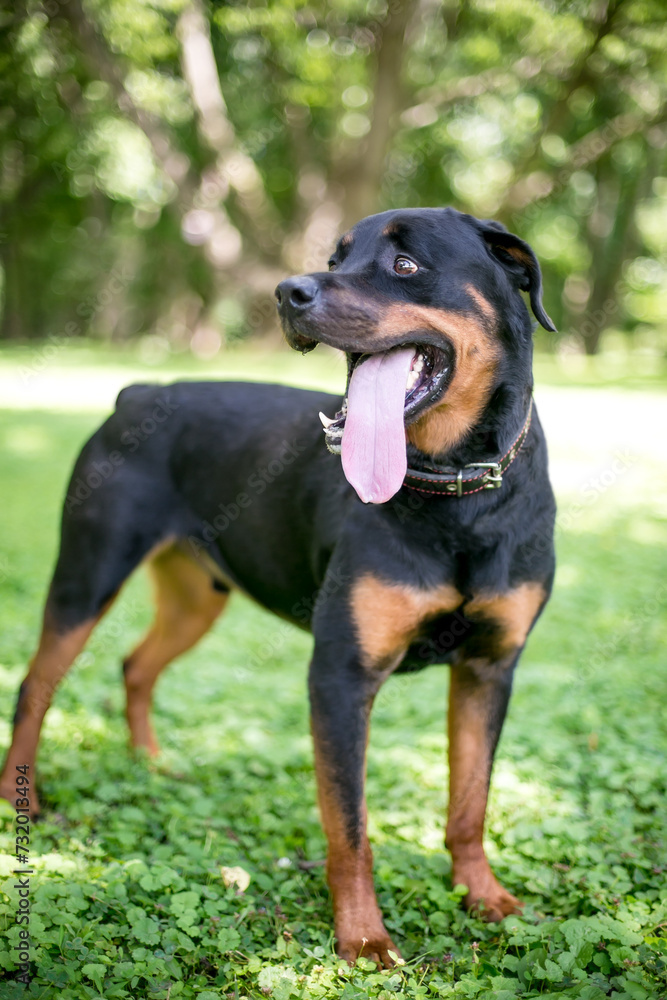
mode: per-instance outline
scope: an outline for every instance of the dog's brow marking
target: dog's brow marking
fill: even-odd
[[[471,284],[466,284],[464,289],[471,299],[472,298],[482,314],[489,323],[492,329],[496,328],[498,319],[496,311],[489,301]]]
[[[341,237],[340,243],[341,247],[348,248],[352,243],[354,238],[352,233],[348,232]]]
[[[394,222],[387,225],[382,231],[382,236],[390,237],[398,235],[399,231],[399,226]]]
[[[513,589],[501,594],[480,593],[465,605],[464,612],[467,617],[492,621],[501,629],[500,652],[505,654],[523,647],[532,624],[540,608],[546,599],[546,591],[539,582],[526,582]]]
[[[396,304],[388,308],[381,317],[379,325],[382,332],[396,336],[418,330],[431,329],[445,334],[454,345],[456,354],[454,375],[442,403],[430,409],[408,429],[408,440],[424,453],[430,455],[442,454],[454,447],[474,425],[488,401],[499,356],[499,347],[477,316],[409,304]]]
[[[464,597],[452,586],[447,584],[425,590],[407,585],[386,583],[372,574],[368,573],[361,576],[353,585],[351,597],[353,619],[362,653],[364,667],[384,668],[389,660],[402,654],[415,637],[421,623],[428,618],[453,611],[463,603]]]

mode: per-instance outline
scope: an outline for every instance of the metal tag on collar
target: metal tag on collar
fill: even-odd
[[[486,469],[487,471],[481,479],[484,485],[483,489],[496,489],[502,486],[503,479],[501,466],[499,462],[489,462],[487,463],[473,463],[466,465],[466,468],[471,468]]]

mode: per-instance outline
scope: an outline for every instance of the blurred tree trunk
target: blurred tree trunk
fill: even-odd
[[[218,296],[225,292],[232,294],[241,286],[244,290],[245,304],[254,330],[264,327],[263,316],[275,316],[273,290],[282,273],[278,268],[282,250],[282,233],[277,214],[265,191],[262,177],[254,162],[239,143],[228,114],[211,40],[209,23],[200,0],[192,0],[178,19],[177,36],[181,45],[181,66],[197,116],[197,128],[202,145],[215,155],[202,171],[190,208],[184,215],[183,232],[187,240],[191,219],[197,224],[205,221],[209,233],[202,249],[212,269],[212,282]],[[228,202],[242,225],[235,226],[227,210]]]
[[[196,210],[208,211],[219,216],[220,232],[211,237],[215,254],[215,241],[224,240],[226,230],[232,240],[241,238],[230,233],[231,223],[223,205],[231,189],[234,193],[238,210],[245,223],[244,232],[251,236],[255,249],[273,261],[279,257],[279,244],[273,233],[278,221],[265,192],[262,178],[253,161],[240,146],[229,118],[211,43],[209,24],[199,0],[192,0],[178,20],[177,35],[181,44],[183,75],[188,85],[197,117],[198,131],[203,144],[215,154],[215,159],[203,170],[192,204]]]
[[[598,92],[603,85],[591,69],[591,59],[605,37],[612,32],[617,12],[626,0],[602,0],[592,5],[590,18],[587,26],[591,34],[590,43],[573,63],[566,78],[561,81],[556,98],[544,114],[537,134],[531,134],[530,143],[514,165],[513,170],[514,180],[505,197],[503,206],[498,213],[501,217],[507,209],[523,208],[528,203],[525,199],[526,179],[534,171],[544,165],[539,141],[548,135],[562,135],[567,133],[566,125],[573,117],[568,101],[581,86],[588,85]]]
[[[635,169],[619,175],[613,171],[607,157],[600,165],[598,184],[598,203],[587,228],[587,240],[591,255],[591,292],[583,322],[579,322],[579,332],[587,355],[598,354],[602,334],[619,313],[618,284],[624,263],[630,254],[634,237],[634,221],[637,204],[650,185],[654,174],[650,159]],[[613,212],[613,220],[606,231],[605,220]]]
[[[0,260],[2,264],[4,283],[2,294],[3,299],[2,322],[0,333],[0,338],[17,340],[25,337],[29,334],[24,328],[26,309],[25,297],[21,286],[22,278],[22,271],[17,252],[17,245],[9,240],[9,233],[3,232],[4,239],[0,251]]]
[[[189,172],[190,164],[188,158],[173,146],[167,133],[153,117],[134,102],[124,84],[124,78],[116,59],[100,30],[89,19],[80,0],[70,0],[58,8],[58,15],[66,18],[72,30],[74,39],[88,69],[91,80],[100,79],[109,86],[121,112],[145,134],[151,146],[156,162],[160,164],[166,175],[178,188],[180,201],[184,201],[192,196],[194,181]]]
[[[312,271],[322,269],[337,237],[350,226],[377,209],[384,165],[396,125],[396,118],[405,104],[405,95],[401,80],[406,44],[406,34],[418,0],[392,0],[384,20],[376,28],[376,58],[373,82],[373,105],[371,127],[367,136],[353,143],[352,150],[327,165],[326,172],[319,163],[304,117],[295,109],[288,109],[287,119],[291,141],[299,167],[298,191],[300,208],[293,233],[284,243],[283,261],[289,271]]]
[[[202,144],[202,156],[205,166],[197,172],[191,158],[173,144],[169,135],[152,115],[136,104],[125,86],[123,72],[101,31],[88,17],[80,0],[70,0],[61,11],[69,22],[92,77],[104,80],[110,87],[120,109],[148,138],[156,161],[178,191],[168,208],[177,221],[184,239],[203,255],[210,278],[207,290],[201,287],[203,314],[224,288],[235,284],[234,266],[240,265],[246,286],[260,282],[262,295],[274,283],[256,259],[257,252],[270,259],[277,259],[279,251],[273,239],[275,221],[258,172],[253,162],[239,146],[227,115],[211,44],[208,22],[198,1],[190,3],[179,19],[177,31],[181,43],[183,70],[197,115],[198,137]],[[230,191],[234,191],[236,211],[245,223],[244,230],[252,245],[250,251],[228,214],[226,204]]]
[[[406,51],[406,35],[418,0],[395,0],[388,5],[388,11],[376,37],[377,54],[373,86],[373,102],[371,127],[367,136],[357,144],[353,156],[341,163],[335,171],[333,180],[341,185],[344,191],[343,208],[343,225],[346,229],[365,216],[377,210],[385,160],[390,148],[400,111],[405,108],[405,93],[402,76],[403,64]]]
[[[50,314],[39,292],[41,283],[45,280],[41,261],[29,255],[23,237],[27,222],[31,217],[31,209],[36,199],[48,197],[50,179],[44,170],[30,178],[26,178],[22,165],[17,167],[16,183],[1,206],[0,219],[0,261],[3,270],[2,307],[0,338],[21,340],[44,336],[64,320],[65,308],[61,315]]]

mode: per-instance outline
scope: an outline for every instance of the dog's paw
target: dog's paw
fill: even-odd
[[[523,909],[523,903],[506,890],[497,882],[497,890],[480,897],[469,897],[470,901],[466,897],[466,905],[469,910],[487,922],[499,922],[507,916],[514,914],[521,914]]]
[[[465,908],[476,916],[488,922],[500,922],[504,917],[514,914],[521,914],[524,905],[500,884],[487,865],[467,869],[455,869],[454,876],[454,884],[461,884],[468,887],[468,892],[463,900]]]
[[[337,934],[336,952],[340,957],[352,966],[358,958],[362,957],[374,962],[381,968],[388,969],[396,966],[396,960],[401,958],[399,951],[383,927],[380,933],[368,931],[368,935],[358,932],[343,931]]]

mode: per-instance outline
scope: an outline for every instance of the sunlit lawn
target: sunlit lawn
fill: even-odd
[[[304,682],[311,640],[237,596],[210,636],[162,677],[154,713],[164,752],[159,770],[132,759],[127,750],[119,662],[150,621],[144,576],[134,578],[59,690],[45,727],[39,766],[46,818],[33,832],[32,935],[36,975],[29,991],[13,984],[16,893],[8,876],[0,908],[0,999],[99,997],[424,997],[451,993],[479,997],[657,998],[667,996],[667,785],[665,513],[641,496],[616,504],[612,488],[558,534],[559,576],[555,594],[524,655],[497,760],[488,823],[488,847],[501,880],[527,902],[525,918],[490,927],[463,915],[449,880],[449,858],[442,849],[446,791],[444,720],[448,673],[443,667],[388,681],[376,704],[369,762],[368,794],[379,897],[389,928],[408,962],[400,972],[342,968],[332,951],[330,907],[322,867],[299,867],[299,862],[323,859],[325,848],[316,808]],[[7,746],[15,692],[35,643],[43,595],[55,554],[60,502],[76,450],[100,419],[99,413],[66,411],[5,410],[0,413],[0,705],[0,746]],[[275,376],[296,379],[309,361],[282,353],[274,363]],[[4,874],[11,875],[14,832],[7,807],[0,847]],[[241,867],[251,878],[245,891],[225,884],[220,867]],[[336,361],[322,361],[321,381],[340,377]]]

